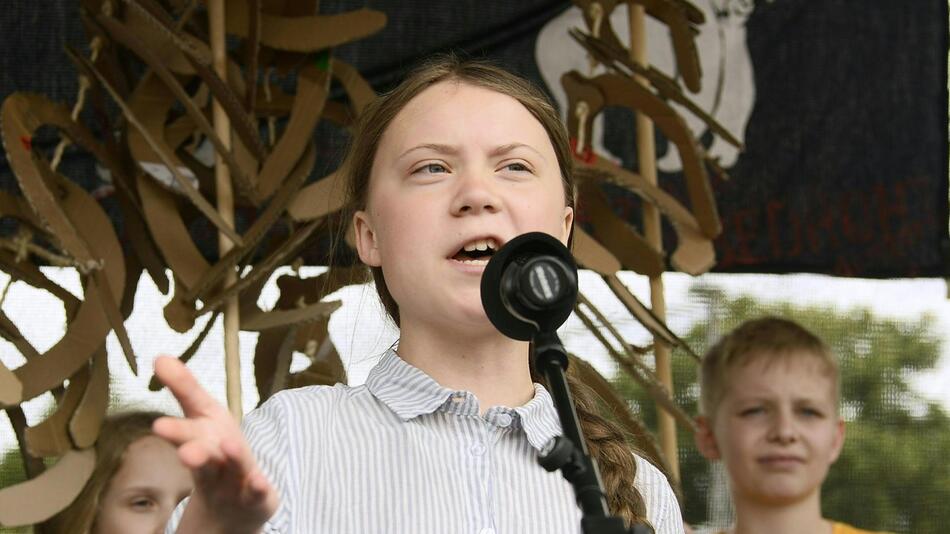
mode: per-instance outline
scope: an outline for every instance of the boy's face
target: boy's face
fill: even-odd
[[[701,452],[708,458],[723,460],[729,473],[735,498],[772,505],[792,503],[817,495],[830,466],[838,457],[844,441],[844,424],[836,411],[835,381],[818,358],[808,353],[791,354],[785,358],[753,357],[750,361],[731,370],[727,387],[712,419],[700,418],[696,439]]]

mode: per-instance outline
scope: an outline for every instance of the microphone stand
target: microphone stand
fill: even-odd
[[[570,251],[554,237],[538,231],[514,237],[492,256],[482,276],[481,285],[482,302],[487,316],[500,332],[513,339],[532,342],[534,369],[546,376],[564,435],[554,438],[538,457],[539,464],[550,472],[560,469],[563,475],[572,485],[582,514],[581,525],[583,534],[653,534],[649,527],[643,524],[633,525],[628,531],[621,518],[609,515],[603,487],[596,466],[588,453],[568,386],[565,372],[568,366],[568,356],[556,333],[556,328],[565,321],[573,309],[577,296],[576,264]]]
[[[652,529],[642,524],[635,524],[627,531],[622,518],[609,515],[604,492],[599,474],[586,446],[567,382],[566,374],[569,358],[555,331],[538,330],[533,337],[535,368],[546,377],[562,427],[563,435],[554,438],[553,445],[549,445],[539,456],[538,460],[542,467],[551,472],[561,468],[563,477],[572,484],[578,504],[582,510],[581,528],[583,534],[652,534]]]

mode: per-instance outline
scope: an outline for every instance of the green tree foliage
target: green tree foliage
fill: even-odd
[[[938,363],[942,347],[932,317],[926,315],[907,321],[878,317],[865,309],[840,310],[832,307],[801,307],[786,303],[763,303],[747,297],[729,298],[716,288],[697,286],[690,291],[694,300],[706,304],[707,316],[691,327],[684,340],[700,354],[718,337],[745,320],[768,314],[794,319],[822,337],[833,349],[841,364],[842,413],[848,423],[845,449],[824,483],[822,496],[824,515],[867,528],[919,534],[945,532],[950,522],[950,417],[941,406],[916,394],[910,385],[913,374],[931,369]],[[708,519],[707,498],[711,484],[710,466],[696,450],[690,431],[679,429],[680,461],[687,522],[702,524]],[[674,354],[673,371],[677,402],[690,413],[696,414],[698,397],[697,363],[683,353]],[[621,375],[614,382],[651,429],[657,428],[654,404],[631,378]]]
[[[8,449],[10,450],[0,451],[0,488],[11,486],[24,481],[26,477],[22,467],[22,460],[19,451],[15,449]],[[31,527],[21,527],[17,528],[0,526],[0,534],[26,534],[33,531]]]

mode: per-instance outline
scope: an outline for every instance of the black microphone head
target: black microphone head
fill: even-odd
[[[502,334],[517,340],[530,341],[539,331],[554,332],[567,318],[573,309],[577,296],[577,283],[576,264],[569,250],[555,238],[540,231],[521,235],[511,240],[493,254],[486,267],[481,280],[481,295],[483,306],[490,321]]]

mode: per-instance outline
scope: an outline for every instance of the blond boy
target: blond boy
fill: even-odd
[[[707,354],[703,361],[700,374],[701,397],[696,440],[700,452],[709,460],[722,460],[727,470],[736,513],[736,522],[729,534],[856,534],[869,532],[823,518],[820,505],[820,490],[829,468],[840,455],[845,435],[845,426],[838,409],[838,367],[830,349],[816,336],[794,322],[773,316],[746,322],[722,338]]]

